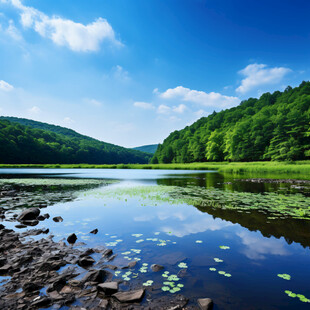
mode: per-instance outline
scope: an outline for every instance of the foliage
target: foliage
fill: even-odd
[[[68,164],[87,163],[91,164],[146,163],[150,160],[150,154],[145,153],[102,142],[98,140],[78,134],[72,130],[60,127],[23,119],[16,123],[14,118],[14,122],[0,118],[0,163],[10,164]]]
[[[18,164],[0,164],[0,168],[58,168],[69,169],[73,168],[96,169],[94,168],[103,169],[146,169],[181,170],[216,170],[222,173],[236,174],[236,178],[240,174],[255,178],[259,177],[275,179],[275,178],[292,179],[294,178],[299,179],[306,179],[310,180],[310,161],[296,161],[292,162],[253,162],[249,163],[221,162],[193,163],[188,163],[182,164],[178,163],[170,164],[123,164],[105,165],[83,164]]]
[[[246,161],[275,160],[279,161],[292,160],[302,160],[310,158],[310,82],[302,82],[299,87],[293,88],[289,87],[283,92],[265,93],[258,99],[251,98],[242,102],[239,106],[203,117],[190,126],[186,127],[182,130],[171,133],[158,148],[151,162],[156,163],[182,163],[216,161]]]

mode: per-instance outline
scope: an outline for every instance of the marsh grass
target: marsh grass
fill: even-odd
[[[262,174],[267,174],[267,177],[273,178],[271,174],[275,173],[284,177],[298,176],[305,179],[310,179],[310,161],[278,162],[274,161],[270,162],[223,162],[187,163],[181,164],[177,163],[167,164],[129,164],[107,165],[81,164],[0,164],[0,168],[48,168],[77,169],[81,168],[86,169],[154,169],[181,170],[215,170],[222,173],[239,174],[255,174],[253,173]]]

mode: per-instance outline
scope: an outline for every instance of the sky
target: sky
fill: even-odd
[[[160,143],[174,130],[178,130],[211,113],[236,106],[242,101],[250,97],[259,97],[262,93],[283,90],[288,86],[297,86],[304,80],[308,81],[310,76],[310,0],[262,0],[258,1],[230,0],[66,0],[0,0],[0,115],[23,117],[71,128],[78,132],[106,142],[128,147]]]

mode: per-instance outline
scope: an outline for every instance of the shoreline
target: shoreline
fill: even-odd
[[[191,170],[195,171],[199,170],[204,171],[211,171],[231,175],[237,175],[235,176],[250,174],[256,174],[257,178],[278,179],[301,179],[310,180],[310,161],[295,161],[293,162],[225,162],[189,163],[181,164],[177,163],[165,164],[104,164],[100,165],[92,164],[0,164],[0,169],[79,169],[132,169],[155,170]]]

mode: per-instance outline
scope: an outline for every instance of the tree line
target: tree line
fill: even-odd
[[[148,163],[152,155],[138,151],[125,148],[104,142],[85,136],[79,134],[74,131],[61,127],[23,119],[19,122],[15,118],[15,122],[2,118],[0,120],[0,163],[7,164],[73,164],[86,163],[91,164]],[[22,125],[27,123],[29,126]]]
[[[241,102],[239,106],[203,117],[190,126],[186,127],[182,130],[172,132],[158,148],[150,163],[182,163],[216,161],[250,161],[277,160],[281,161],[310,159],[310,82],[302,82],[296,89],[289,86],[283,92],[265,93],[259,99],[251,98]]]

